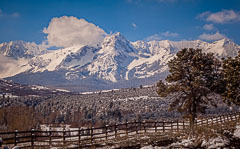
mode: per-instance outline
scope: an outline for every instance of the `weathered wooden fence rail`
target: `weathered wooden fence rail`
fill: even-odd
[[[186,121],[182,121],[176,120],[178,121],[158,121],[128,122],[124,124],[107,125],[103,127],[96,128],[92,127],[85,129],[81,129],[57,131],[52,130],[48,131],[35,130],[33,129],[30,131],[24,131],[4,132],[0,132],[0,136],[3,141],[3,145],[14,146],[18,145],[19,146],[28,148],[41,147],[58,146],[62,147],[71,146],[79,147],[88,144],[95,144],[111,140],[128,139],[132,137],[136,137],[140,135],[154,134],[167,135],[171,133],[185,131],[189,129],[190,125],[189,121],[185,120]],[[201,126],[208,127],[229,122],[235,122],[239,121],[240,117],[240,113],[233,113],[231,114],[227,114],[209,118],[199,119],[196,122],[195,126],[197,127]]]

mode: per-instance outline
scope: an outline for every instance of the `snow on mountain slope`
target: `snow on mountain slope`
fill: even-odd
[[[7,47],[6,43],[0,45],[1,52],[0,56],[0,68],[4,68],[4,72],[0,70],[0,77],[7,77],[16,75],[20,73],[26,72],[17,77],[19,81],[25,74],[30,74],[31,80],[35,80],[32,74],[38,74],[36,80],[41,75],[46,76],[46,72],[55,72],[65,80],[57,80],[63,82],[69,81],[70,84],[79,81],[92,82],[89,80],[95,78],[94,82],[98,80],[103,80],[111,83],[115,83],[123,81],[129,81],[141,79],[162,78],[168,74],[168,68],[167,63],[175,56],[177,52],[183,48],[198,48],[203,49],[204,52],[212,52],[219,57],[236,56],[240,50],[240,46],[228,39],[224,39],[210,43],[198,40],[190,41],[170,41],[166,40],[158,41],[148,41],[150,42],[143,41],[129,42],[124,36],[118,33],[106,36],[102,44],[96,47],[84,45],[80,45],[62,49],[51,51],[47,51],[40,49],[37,47],[34,48],[34,44],[22,47],[20,43],[19,46],[9,46],[15,44],[11,43]],[[3,64],[6,60],[7,64]]]
[[[95,75],[100,78],[114,82],[116,82],[119,80],[123,80],[125,77],[126,72],[129,64],[132,60],[137,58],[138,54],[129,41],[123,36],[119,33],[115,33],[117,34],[110,35],[105,38],[102,44],[102,49],[99,51],[97,56],[95,60],[88,67],[89,72],[90,70],[90,75]]]
[[[1,43],[0,46],[0,78],[3,78],[16,75],[17,74],[27,71],[32,68],[28,65],[29,60],[34,57],[42,54],[46,52],[46,49],[40,46],[39,46],[33,42],[33,43],[21,41],[10,41],[12,42],[5,43]]]
[[[14,59],[23,58],[31,58],[38,55],[42,54],[46,52],[46,49],[42,47],[37,45],[36,43],[32,42],[33,43],[21,41],[10,41],[12,42],[5,43],[1,43],[0,46],[0,54],[4,55],[5,56],[10,57]]]
[[[32,72],[42,72],[47,70],[48,71],[54,71],[58,69],[62,63],[66,58],[68,56],[74,53],[75,53],[80,50],[82,46],[80,45],[81,46],[76,46],[68,48],[57,50],[52,51],[48,51],[48,52],[42,55],[36,57],[32,59],[29,63],[33,69]]]
[[[224,39],[217,41],[214,42],[207,47],[206,52],[211,52],[215,54],[217,56],[221,58],[224,57],[233,57],[237,55],[240,50],[240,46],[231,41],[231,40],[224,38]]]
[[[23,58],[19,58],[18,60],[13,59],[0,54],[0,78],[4,78],[17,75],[18,74],[26,71],[30,69],[32,68],[28,65],[28,60]]]
[[[153,76],[156,74],[161,74],[159,73],[167,72],[168,70],[167,64],[169,60],[171,60],[177,52],[183,48],[203,48],[209,45],[208,44],[208,43],[197,40],[195,41],[186,41],[174,42],[166,40],[161,40],[163,41],[154,41],[146,42],[140,41],[132,42],[133,46],[141,53],[139,59],[135,60],[132,61],[128,67],[128,69],[127,76],[134,69],[135,73],[134,73],[133,77],[141,78],[145,78]],[[130,78],[126,77],[126,81]]]

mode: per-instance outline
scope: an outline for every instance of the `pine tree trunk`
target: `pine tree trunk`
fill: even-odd
[[[190,134],[194,135],[194,126],[196,115],[196,106],[194,98],[193,101],[190,102],[192,102],[189,107],[189,113],[190,127],[190,132],[191,130]]]
[[[191,133],[194,134],[194,126],[195,118],[194,114],[190,114],[190,125]]]
[[[191,123],[191,126],[190,124],[192,133],[194,136],[194,127],[196,116],[196,111],[197,113],[196,108],[196,102],[195,104],[196,100],[194,98],[192,105],[192,106],[191,121],[190,119]]]

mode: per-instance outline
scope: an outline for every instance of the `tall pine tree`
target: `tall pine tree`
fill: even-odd
[[[180,50],[176,55],[176,57],[169,61],[168,65],[170,74],[166,77],[166,83],[160,80],[157,84],[158,89],[157,92],[161,97],[165,97],[169,95],[174,96],[173,101],[170,106],[170,110],[177,110],[183,113],[190,118],[190,126],[193,131],[194,122],[197,116],[198,112],[204,113],[209,103],[214,105],[213,96],[208,96],[213,93],[214,93],[218,86],[219,86],[220,74],[219,75],[220,62],[214,57],[212,53],[203,53],[201,49],[191,49],[193,48],[185,49]]]
[[[239,105],[240,105],[240,51],[237,56],[234,58],[229,57],[229,58],[223,60],[223,67],[222,71],[223,75],[223,80],[225,88],[225,89],[222,95],[226,98],[224,99],[230,103],[233,103]]]

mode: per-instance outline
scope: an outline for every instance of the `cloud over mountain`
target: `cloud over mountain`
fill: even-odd
[[[214,25],[212,24],[205,24],[203,27],[204,30],[210,30],[208,31],[215,29]]]
[[[152,35],[147,37],[147,38],[144,39],[147,41],[156,40],[157,41],[165,39],[174,38],[178,37],[180,35],[178,33],[174,33],[168,31],[161,33]]]
[[[227,23],[231,22],[240,21],[240,13],[233,10],[223,10],[219,12],[212,13],[208,11],[205,12],[199,15],[199,18],[202,18],[209,22],[217,23],[224,24],[222,23]]]
[[[61,17],[57,18],[53,18],[50,22],[48,27],[44,28],[43,32],[48,35],[47,36],[47,40],[48,46],[64,47],[68,47],[76,45],[94,45],[98,44],[102,42],[106,34],[103,29],[99,28],[99,27],[92,23],[90,23],[83,19],[79,19],[75,17],[71,16],[70,17],[66,16]]]
[[[216,34],[210,34],[204,33],[198,37],[200,38],[198,39],[209,41],[214,41],[219,40],[225,38],[226,38],[226,36],[218,32],[214,33]]]

